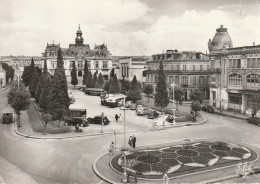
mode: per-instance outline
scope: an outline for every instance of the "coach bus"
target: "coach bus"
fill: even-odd
[[[110,95],[106,95],[105,98],[101,99],[101,104],[104,105],[110,106],[113,107],[117,107],[121,104],[124,104],[126,96],[122,94],[108,94]]]
[[[87,110],[86,109],[74,108],[70,108],[69,111],[68,116],[72,118],[74,117],[78,117],[86,119],[87,117]]]
[[[105,93],[104,89],[98,88],[86,88],[85,90],[85,94],[99,96],[104,93]]]

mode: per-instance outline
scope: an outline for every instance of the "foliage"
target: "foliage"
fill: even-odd
[[[47,66],[47,62],[48,61],[44,60],[44,67],[43,72],[45,76],[48,72]]]
[[[93,78],[93,82],[95,88],[97,81],[98,78],[97,77],[97,72],[95,72]]]
[[[166,82],[166,77],[164,73],[163,66],[162,60],[161,62],[160,60],[159,74],[157,84],[155,96],[155,104],[156,106],[160,106],[161,108],[161,109],[167,106],[169,102],[167,89]]]
[[[44,84],[44,87],[41,94],[39,102],[40,107],[44,109],[46,112],[47,110],[50,99],[52,90],[51,84],[51,80],[50,76],[47,76]]]
[[[102,88],[104,84],[104,82],[103,77],[101,73],[100,72],[97,80],[96,85],[95,87],[98,88]]]
[[[128,96],[127,96],[130,101],[131,99],[134,103],[136,100],[141,100],[142,98],[141,94],[137,81],[136,76],[134,75],[130,88],[128,92]]]
[[[30,81],[32,81],[29,89],[32,96],[33,96],[34,98],[35,94],[39,81],[39,75],[36,69],[35,69],[33,74],[34,78]]]
[[[93,82],[93,80],[91,72],[89,72],[87,78],[86,83],[86,87],[89,88],[94,88],[95,86]]]
[[[10,90],[7,96],[8,98],[8,102],[11,103],[12,103],[13,100],[15,96],[16,92],[18,89],[18,83],[19,82],[15,81],[11,84],[10,89]],[[22,84],[24,83],[19,83],[19,90],[22,91],[26,91],[26,87]]]
[[[37,103],[38,103],[43,89],[45,81],[44,76],[45,75],[41,75],[40,79],[39,80],[37,88],[35,92],[35,99]]]
[[[13,80],[14,74],[14,69],[12,67],[5,63],[1,63],[2,65],[2,67],[5,71],[6,69],[6,82],[10,81],[9,80],[9,79]]]
[[[144,88],[144,91],[143,92],[147,95],[148,99],[148,103],[149,101],[149,95],[153,93],[153,85],[151,84],[146,84]]]
[[[83,86],[84,84],[85,86],[88,75],[89,71],[88,72],[88,67],[87,60],[85,60],[84,68],[83,81]]]
[[[31,66],[25,66],[24,69],[22,76],[23,84],[24,82],[25,86],[29,86],[31,79],[31,73],[32,75],[31,70]]]
[[[79,84],[78,83],[77,74],[77,70],[75,65],[75,61],[73,61],[72,69],[71,76],[72,74],[71,79],[71,84],[74,85],[74,89],[75,89],[75,85]]]
[[[191,100],[196,101],[197,101],[201,104],[202,103],[204,99],[203,92],[198,90],[197,90],[193,92],[192,92],[190,96]]]
[[[184,90],[183,92],[182,88],[176,87],[174,89],[174,98],[176,102],[179,102],[182,98],[184,94]]]
[[[127,83],[124,78],[123,76],[123,79],[121,81],[121,93],[126,95],[128,91],[127,87]]]
[[[109,80],[105,82],[104,89],[106,92],[109,92],[111,83],[111,81]]]
[[[119,82],[117,78],[116,74],[115,74],[112,80],[111,85],[109,91],[109,93],[113,94],[114,93],[120,93],[120,89]]]
[[[42,114],[42,117],[41,117],[45,123],[45,127],[46,127],[48,122],[52,120],[52,116],[50,114],[46,113]]]
[[[58,119],[59,121],[60,122],[64,116],[65,116],[68,111],[68,110],[70,103],[68,92],[68,88],[67,83],[65,72],[63,64],[63,59],[61,54],[61,50],[59,48],[58,55],[57,64],[57,68],[55,69],[54,78],[52,89],[52,91],[50,101],[48,108],[48,110],[53,117],[54,119]]]
[[[191,107],[192,111],[194,111],[197,115],[197,112],[201,110],[200,103],[199,102],[195,102],[193,101],[191,105]]]
[[[114,68],[113,68],[110,73],[110,78],[111,80],[114,76],[115,75]]]

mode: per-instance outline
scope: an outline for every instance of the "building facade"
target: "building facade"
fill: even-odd
[[[257,116],[260,116],[260,45],[256,45],[239,47],[233,47],[233,45],[230,37],[228,34],[227,29],[222,26],[216,30],[217,32],[214,37],[212,41],[210,39],[208,44],[210,53],[210,68],[215,71],[211,76],[210,97],[210,103],[212,106],[226,110],[232,110],[248,114],[250,115],[254,110]]]
[[[125,80],[132,81],[133,77],[136,76],[137,80],[142,83],[142,84],[146,82],[146,77],[144,76],[144,72],[146,69],[146,63],[149,59],[149,57],[141,56],[133,56],[131,57],[125,57],[119,58],[118,69],[118,78],[121,79],[125,78]]]
[[[158,78],[158,72],[160,61],[162,61],[164,66],[164,71],[167,77],[167,81],[168,91],[172,91],[171,85],[174,83],[176,87],[181,87],[184,92],[184,100],[190,100],[190,96],[193,91],[199,90],[203,92],[205,99],[208,99],[209,95],[210,71],[208,70],[209,66],[209,61],[208,57],[204,54],[200,52],[186,51],[180,52],[176,50],[167,50],[166,53],[158,54],[152,56],[152,60],[147,62],[147,70],[145,71],[146,75],[146,82],[155,86]]]
[[[0,62],[0,88],[2,88],[6,86],[6,71],[2,68],[2,64]]]
[[[77,76],[80,84],[83,79],[85,59],[88,64],[88,68],[93,75],[96,72],[101,73],[106,80],[108,78],[110,73],[112,69],[112,61],[110,57],[110,54],[105,44],[99,45],[95,45],[94,49],[90,49],[89,44],[84,44],[84,39],[82,36],[82,32],[80,28],[77,30],[75,42],[74,44],[69,44],[69,48],[61,48],[62,53],[63,57],[65,72],[68,81],[70,82],[71,78],[72,65],[74,61],[77,69]],[[57,64],[57,56],[60,45],[55,43],[47,44],[46,48],[43,54],[42,60],[47,60],[47,65],[48,71],[53,75]],[[43,68],[43,61],[42,66]]]

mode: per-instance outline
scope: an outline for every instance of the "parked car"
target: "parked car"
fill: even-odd
[[[248,123],[254,124],[260,126],[260,118],[254,117],[255,118],[249,117],[251,118],[247,118],[246,121]]]
[[[99,115],[98,115],[93,118],[87,118],[88,122],[91,124],[98,124],[102,125],[102,117]],[[103,116],[103,123],[104,125],[108,125],[110,123],[109,119],[105,116]]]
[[[157,111],[152,111],[148,114],[147,118],[149,119],[153,119],[158,118],[159,114]]]
[[[136,110],[137,106],[137,104],[133,103],[131,103],[130,108],[132,110]]]
[[[67,125],[69,125],[76,126],[77,124],[82,127],[85,127],[89,125],[88,121],[86,119],[78,117],[74,117],[72,118],[68,118],[66,119],[64,124]]]
[[[205,105],[201,107],[201,110],[207,112],[213,113],[214,112],[214,108],[213,107],[208,105]]]
[[[137,108],[137,112],[136,110],[137,114],[138,115],[147,115],[152,111],[147,107],[142,107],[144,106]]]
[[[127,108],[130,108],[132,103],[134,102],[130,101],[127,101],[125,104],[126,109]]]

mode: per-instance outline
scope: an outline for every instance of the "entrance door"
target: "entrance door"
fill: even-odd
[[[213,101],[213,107],[216,107],[216,91],[212,91]]]

